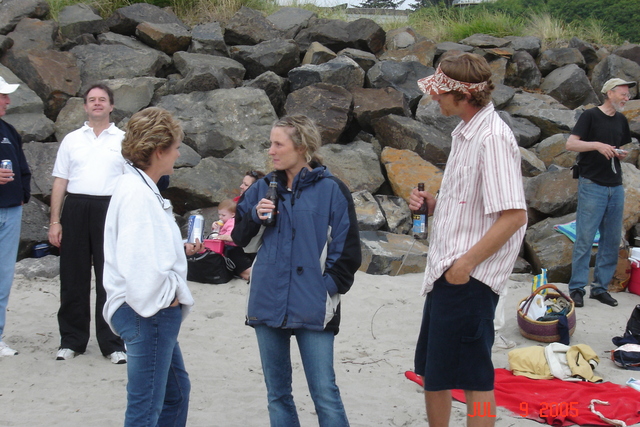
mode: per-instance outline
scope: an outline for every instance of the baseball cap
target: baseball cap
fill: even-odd
[[[4,78],[0,77],[0,94],[10,94],[14,92],[19,86],[19,84],[10,84],[6,82]]]
[[[630,81],[626,81],[620,78],[612,78],[605,82],[602,88],[601,93],[605,94],[610,90],[614,90],[617,86],[626,85],[632,87],[636,86],[636,82]]]

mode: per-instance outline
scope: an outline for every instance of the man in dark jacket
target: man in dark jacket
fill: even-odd
[[[0,119],[0,161],[11,160],[11,167],[0,168],[0,356],[15,356],[18,352],[7,346],[2,339],[5,323],[7,305],[12,284],[19,243],[22,211],[22,205],[28,202],[30,195],[30,183],[31,173],[22,149],[22,142],[20,136],[13,126]],[[19,86],[19,84],[9,84],[0,76],[0,118],[5,115],[10,101],[9,94],[13,93]]]

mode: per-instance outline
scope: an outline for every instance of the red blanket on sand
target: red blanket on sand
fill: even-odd
[[[557,379],[545,380],[535,380],[520,376],[515,376],[509,371],[505,369],[495,369],[495,396],[497,405],[508,409],[519,416],[555,426],[584,425],[611,426],[590,411],[589,406],[592,399],[609,402],[610,406],[595,403],[595,410],[610,419],[622,420],[629,426],[640,422],[640,393],[630,387],[610,383],[568,382]],[[464,392],[460,390],[452,390],[452,397],[459,401],[465,402]],[[482,408],[479,413],[484,413]]]

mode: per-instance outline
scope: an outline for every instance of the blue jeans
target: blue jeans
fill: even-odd
[[[292,333],[295,333],[308,385],[318,418],[320,427],[337,427],[350,426],[346,414],[335,379],[333,364],[333,353],[334,333],[330,332],[301,329],[285,329],[273,328],[259,324],[255,328],[268,395],[268,407],[271,427],[296,427],[300,426],[292,394],[292,370],[290,354],[290,344]]]
[[[594,296],[606,292],[617,266],[619,247],[621,241],[622,223],[624,204],[624,186],[608,187],[599,185],[586,178],[580,177],[578,188],[578,204],[576,221],[576,240],[574,244],[572,263],[572,273],[569,285],[570,292],[578,290],[584,295],[584,289],[589,279],[589,265],[593,243],[597,230],[600,234],[593,279],[590,295]]]
[[[0,208],[0,340],[2,339],[6,318],[6,309],[8,304],[9,296],[14,276],[15,266],[17,258],[21,226],[22,206],[6,208]]]
[[[139,315],[125,302],[113,315],[111,322],[117,332],[125,342],[127,350],[127,372],[128,376],[127,393],[127,406],[124,427],[186,426],[189,401],[190,383],[177,339],[182,318],[180,306],[165,308],[147,319]]]

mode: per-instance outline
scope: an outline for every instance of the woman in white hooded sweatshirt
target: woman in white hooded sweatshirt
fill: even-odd
[[[158,108],[148,108],[133,115],[128,123],[122,146],[122,153],[127,162],[124,173],[117,182],[106,216],[104,247],[105,256],[104,281],[107,297],[103,313],[112,330],[125,341],[128,357],[127,408],[124,427],[165,425],[184,426],[187,419],[190,385],[177,338],[182,320],[186,316],[194,302],[186,283],[187,265],[185,252],[190,255],[202,249],[200,243],[183,245],[181,234],[173,216],[171,203],[162,197],[156,185],[161,176],[171,174],[183,136],[180,124],[165,110]],[[146,243],[140,248],[140,240]]]

